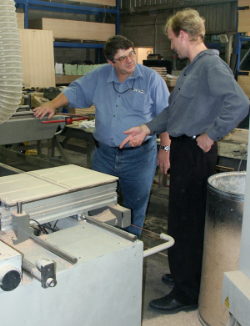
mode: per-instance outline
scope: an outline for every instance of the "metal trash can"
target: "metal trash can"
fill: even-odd
[[[226,326],[229,318],[228,312],[221,298],[224,272],[238,269],[238,265],[240,252],[240,244],[243,209],[246,176],[246,172],[228,172],[213,175],[208,180],[207,206],[206,211],[205,234],[204,238],[203,261],[199,302],[199,318],[202,325],[217,326]]]

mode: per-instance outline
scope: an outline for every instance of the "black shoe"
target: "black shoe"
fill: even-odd
[[[170,285],[174,285],[174,280],[171,274],[164,274],[162,277],[162,281],[166,284],[170,286]]]
[[[180,311],[189,311],[197,309],[198,305],[196,304],[185,304],[180,302],[172,296],[174,295],[170,293],[170,294],[167,295],[161,298],[153,300],[149,303],[149,305],[151,308],[163,311],[166,313],[170,314],[172,313],[176,313]]]

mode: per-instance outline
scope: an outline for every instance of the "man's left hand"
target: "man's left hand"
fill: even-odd
[[[170,151],[159,150],[158,153],[158,165],[160,169],[161,173],[166,175],[170,167]]]
[[[202,134],[196,138],[197,145],[205,152],[208,152],[211,148],[214,143],[214,141],[206,134]]]

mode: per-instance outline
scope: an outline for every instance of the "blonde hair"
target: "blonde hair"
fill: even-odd
[[[186,32],[190,35],[190,39],[191,41],[195,41],[200,37],[203,41],[205,34],[205,19],[198,14],[200,13],[196,10],[188,8],[177,12],[177,13],[168,19],[165,28],[165,32],[169,28],[171,28],[175,35],[179,36],[180,31],[182,30]]]

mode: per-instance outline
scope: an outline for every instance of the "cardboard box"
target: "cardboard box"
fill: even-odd
[[[53,33],[55,39],[77,40],[94,41],[105,41],[111,36],[115,35],[115,24],[101,23],[80,21],[59,19],[45,18],[37,20],[31,22],[30,27],[35,28],[46,30],[51,30]]]

